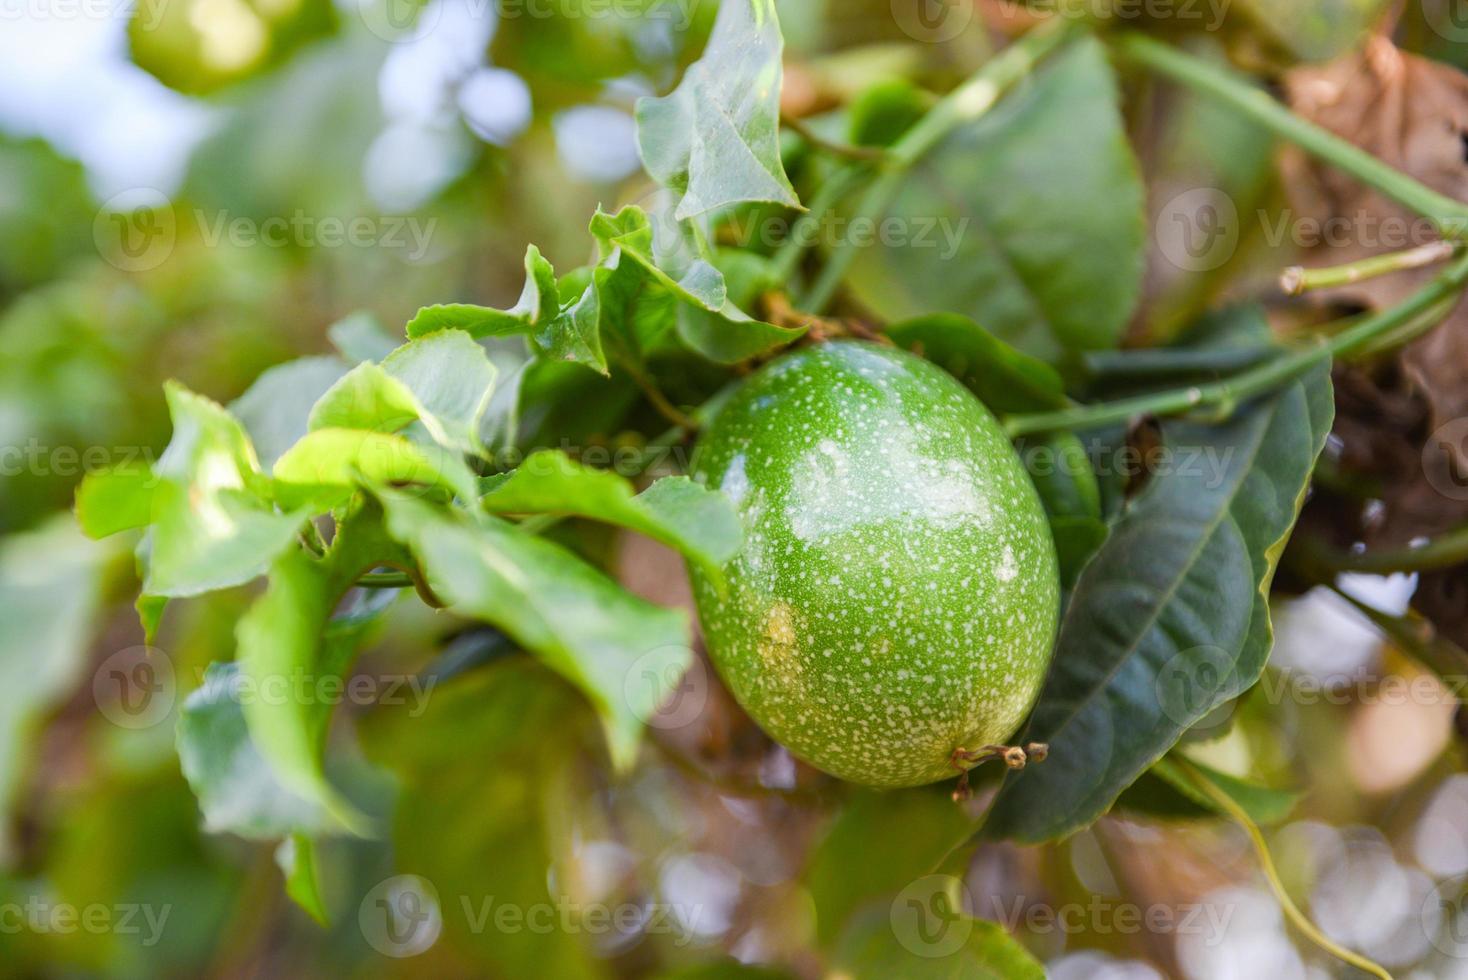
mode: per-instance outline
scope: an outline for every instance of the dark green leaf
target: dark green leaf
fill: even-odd
[[[973,833],[978,822],[969,812],[954,803],[947,794],[926,788],[886,793],[862,793],[845,806],[815,850],[805,876],[817,914],[817,935],[823,944],[831,944],[843,933],[854,913],[873,900],[881,900],[885,909],[892,897],[913,881],[935,871],[947,855]],[[880,848],[870,846],[875,840],[884,842]]]
[[[901,906],[873,908],[858,918],[839,943],[835,959],[836,973],[852,980],[888,980],[899,976],[905,980],[1045,980],[1045,969],[997,923],[962,915],[943,894],[926,892],[909,897],[899,896]]]
[[[647,171],[660,183],[684,192],[675,214],[679,220],[744,201],[768,201],[799,207],[799,202],[781,164],[779,148],[779,104],[782,76],[781,53],[783,44],[773,0],[730,0],[721,4],[715,26],[702,58],[689,67],[679,87],[667,97],[640,99],[636,111],[639,148]]]
[[[847,114],[847,137],[855,146],[891,146],[931,107],[933,97],[906,79],[889,79],[868,87],[852,102]]]
[[[1024,412],[1036,412],[1062,408],[1068,404],[1061,375],[1047,363],[1020,351],[998,339],[968,318],[959,314],[937,313],[917,317],[888,326],[884,332],[897,346],[920,353],[962,381],[993,412],[1000,415]]]
[[[909,241],[901,247],[874,246],[860,250],[847,281],[858,299],[889,322],[943,310],[967,315],[1018,349],[1055,364],[1068,351],[1114,347],[1120,339],[1139,295],[1143,263],[1143,190],[1118,110],[1116,83],[1100,42],[1084,39],[1056,57],[986,117],[959,130],[924,159],[905,184],[887,216],[903,222]]]
[[[1195,722],[1257,681],[1273,640],[1266,597],[1277,561],[1296,518],[1333,415],[1328,371],[1322,367],[1273,396],[1245,405],[1230,422],[1213,427],[1181,421],[1163,422],[1163,442],[1174,464],[1157,473],[1113,529],[1110,538],[1080,576],[1063,619],[1052,668],[1023,739],[1050,743],[1049,759],[1007,777],[984,832],[1034,841],[1063,836],[1091,823]]]

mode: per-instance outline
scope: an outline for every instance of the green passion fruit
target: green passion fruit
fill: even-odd
[[[1059,590],[1055,549],[1039,498],[1019,458],[989,411],[951,376],[918,356],[866,342],[838,341],[805,347],[768,364],[744,382],[701,437],[693,464],[694,477],[730,496],[745,523],[746,547],[726,566],[724,591],[693,569],[694,590],[710,658],[740,704],[770,735],[806,761],[844,780],[883,787],[913,786],[956,776],[954,750],[973,750],[1009,738],[1032,706],[1046,671],[1057,625]]]

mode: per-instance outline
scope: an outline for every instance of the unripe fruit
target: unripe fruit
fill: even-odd
[[[732,498],[746,526],[745,549],[727,565],[725,594],[694,569],[695,593],[711,659],[738,701],[772,737],[815,766],[852,782],[891,787],[917,785],[957,775],[953,752],[1001,742],[1013,733],[1033,703],[1047,667],[1057,622],[1059,589],[1055,551],[1043,509],[1021,462],[990,412],[949,374],[912,354],[868,343],[841,341],[811,346],[782,357],[747,379],[700,440],[693,475]]]

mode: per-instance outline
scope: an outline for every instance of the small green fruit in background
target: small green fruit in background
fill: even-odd
[[[1006,740],[1023,720],[1042,685],[1056,631],[1059,594],[1056,555],[1042,506],[1020,460],[990,412],[951,376],[919,357],[873,344],[844,341],[811,346],[782,357],[748,378],[700,440],[693,475],[732,498],[746,527],[746,548],[726,567],[727,589],[722,595],[696,569],[691,573],[710,657],[739,702],[772,737],[815,766],[849,781],[886,787],[911,786],[957,776],[952,753]]]

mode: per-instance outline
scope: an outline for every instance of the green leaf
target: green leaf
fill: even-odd
[[[636,206],[626,206],[613,216],[598,211],[589,227],[602,249],[602,266],[615,265],[627,281],[621,288],[631,292],[643,287],[637,272],[625,269],[620,257],[627,256],[641,273],[677,300],[676,329],[681,339],[699,354],[721,363],[735,363],[787,344],[805,333],[804,328],[784,328],[753,319],[737,304],[751,302],[768,280],[753,264],[764,261],[757,256],[731,249],[723,254],[741,275],[732,291],[722,271],[701,258],[685,262],[670,271],[658,262],[653,227],[646,213]],[[632,331],[625,314],[610,325],[625,335]],[[747,256],[743,262],[733,256]]]
[[[466,332],[459,330],[443,330],[412,341],[396,350],[382,362],[381,368],[411,391],[422,410],[420,419],[436,441],[442,445],[469,451],[480,450],[477,428],[491,398],[496,371],[484,349]]]
[[[347,366],[337,357],[322,356],[302,358],[269,368],[228,408],[245,429],[263,467],[267,469],[307,431],[307,421],[315,402],[347,373]]]
[[[627,480],[614,473],[582,465],[559,451],[545,450],[531,454],[516,470],[481,498],[481,506],[492,513],[522,515],[548,513],[574,515],[615,524],[644,534],[674,548],[701,565],[715,581],[722,581],[721,566],[737,553],[742,543],[742,530],[736,509],[721,493],[711,491],[682,476],[660,479],[638,496]]]
[[[331,428],[367,431],[386,434],[397,432],[418,420],[423,410],[412,390],[376,363],[368,361],[359,364],[321,395],[309,411],[308,432]]]
[[[1256,824],[1266,825],[1278,823],[1288,818],[1303,796],[1300,792],[1273,788],[1241,779],[1188,759],[1188,764],[1201,775],[1236,802]],[[1226,815],[1212,799],[1198,787],[1185,771],[1167,756],[1154,764],[1149,771],[1204,813],[1219,815]]]
[[[70,519],[60,515],[36,530],[0,538],[0,651],[0,688],[7,692],[0,699],[0,816],[6,816],[28,758],[32,726],[73,688],[83,670],[94,621],[101,603],[102,567],[112,549],[83,538]],[[10,821],[0,821],[0,868],[6,865],[10,855],[6,830]]]
[[[320,889],[320,878],[317,866],[316,844],[312,838],[304,834],[293,834],[281,842],[275,853],[276,862],[285,877],[287,895],[319,924],[324,927],[329,925],[329,918]]]
[[[87,474],[78,488],[76,496],[76,515],[83,530],[90,538],[99,539],[126,530],[145,526],[151,521],[153,489],[156,479],[149,467],[138,465],[94,471]]]
[[[827,946],[840,937],[856,912],[869,902],[881,899],[884,908],[896,894],[915,879],[934,872],[948,854],[976,830],[977,820],[943,793],[923,788],[887,793],[863,793],[851,800],[841,811],[814,852],[804,878],[817,911],[817,937]],[[875,840],[884,842],[880,848],[870,847]]]
[[[853,100],[847,113],[847,137],[852,144],[860,146],[890,146],[924,115],[932,105],[933,96],[906,79],[888,79],[874,84],[865,89]]]
[[[685,614],[653,605],[637,598],[563,548],[488,515],[476,521],[458,512],[446,512],[389,490],[382,494],[391,534],[417,555],[433,591],[459,612],[498,626],[587,694],[602,719],[614,764],[625,769],[633,762],[643,722],[669,692],[691,657],[689,624]],[[657,680],[653,685],[635,682],[643,672]]]
[[[1036,842],[1074,832],[1102,815],[1122,791],[1165,754],[1191,725],[1256,682],[1273,642],[1266,596],[1279,556],[1296,519],[1334,413],[1327,365],[1277,393],[1244,406],[1231,421],[1215,426],[1173,420],[1162,424],[1163,440],[1174,464],[1157,473],[1113,528],[1111,536],[1079,578],[1063,618],[1053,663],[1023,740],[1049,742],[1048,761],[1006,777],[984,833]]]
[[[937,313],[917,317],[887,326],[885,333],[898,346],[918,353],[937,364],[964,383],[990,410],[999,415],[1060,409],[1068,404],[1061,375],[1047,363],[1020,351],[998,339],[968,318],[959,314]]]
[[[363,573],[382,564],[411,569],[412,560],[383,534],[378,507],[365,506],[342,521],[326,557],[317,560],[298,550],[286,553],[271,568],[267,589],[236,626],[238,670],[256,692],[312,690],[320,678],[342,676],[361,636],[361,621],[333,623],[332,616],[342,596]],[[368,832],[369,820],[328,781],[321,753],[332,706],[322,698],[261,696],[248,699],[241,706],[249,737],[280,786],[321,809],[331,828],[362,835]]]
[[[1070,351],[1114,347],[1119,342],[1139,295],[1143,265],[1143,189],[1117,106],[1117,84],[1100,42],[1088,38],[1069,46],[984,118],[959,129],[925,157],[906,182],[885,218],[902,222],[908,242],[900,247],[877,245],[859,250],[847,281],[855,297],[884,320],[894,321],[948,310],[970,317],[1006,343],[1054,364]]]
[[[779,157],[779,103],[782,75],[781,55],[783,44],[773,0],[728,0],[722,4],[703,57],[689,67],[680,85],[668,97],[640,99],[636,111],[639,149],[647,171],[656,180],[685,194],[674,215],[680,220],[744,201],[765,201],[801,207]]]
[[[1046,510],[1057,552],[1062,586],[1067,590],[1073,587],[1082,569],[1104,542],[1110,530],[1104,522],[1099,482],[1085,448],[1074,433],[1062,432],[1023,440],[1018,447]]]
[[[712,962],[700,963],[658,974],[656,980],[796,980],[796,975],[773,967],[743,963],[733,959],[725,959]]]
[[[403,787],[393,812],[394,861],[433,884],[442,903],[443,923],[457,962],[472,956],[484,964],[470,975],[584,980],[608,975],[589,943],[589,929],[494,928],[494,915],[502,906],[553,907],[569,893],[560,872],[576,860],[571,828],[588,798],[580,759],[597,733],[592,714],[571,688],[531,659],[521,656],[465,675],[438,691],[419,718],[400,708],[385,707],[362,720],[362,738],[370,760],[391,771]]]
[[[208,666],[201,686],[191,693],[182,706],[177,732],[177,746],[181,770],[199,802],[207,832],[229,832],[251,839],[277,839],[299,831],[314,833],[329,828],[330,822],[318,801],[288,789],[273,773],[247,730],[241,695],[242,676],[236,663],[215,663]]]
[[[853,980],[885,980],[896,977],[915,980],[1045,980],[1045,968],[997,923],[965,916],[939,895],[924,894],[911,897],[898,896],[901,907],[873,908],[859,918],[838,945],[834,961],[835,973]]]
[[[474,338],[530,334],[538,324],[549,323],[561,313],[561,303],[553,268],[535,245],[528,245],[525,258],[526,281],[520,299],[514,307],[504,311],[468,304],[452,304],[434,305],[420,309],[406,327],[407,336],[412,339],[443,330],[455,329],[464,331]]]
[[[319,514],[350,499],[362,483],[440,487],[466,500],[473,500],[478,488],[469,469],[452,452],[416,443],[404,437],[360,430],[331,428],[312,431],[278,461],[273,472],[277,496],[283,503]]]
[[[327,334],[331,342],[348,362],[381,361],[398,345],[371,312],[359,311],[350,314],[328,327]]]
[[[142,592],[153,597],[188,596],[241,584],[261,575],[276,557],[293,546],[305,513],[278,513],[269,502],[270,483],[262,473],[242,425],[217,404],[170,381],[165,391],[174,425],[173,439],[154,467],[158,481],[152,497],[152,525],[140,548],[146,568]]]

